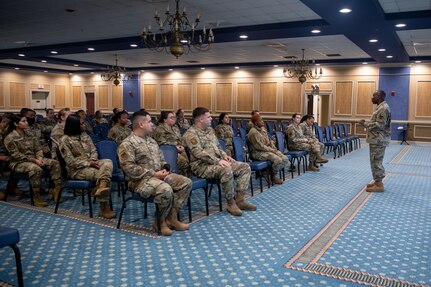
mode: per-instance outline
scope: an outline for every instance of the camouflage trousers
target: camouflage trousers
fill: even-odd
[[[374,181],[378,182],[382,182],[382,181],[385,176],[385,170],[383,164],[384,155],[386,147],[386,146],[371,144],[369,145],[370,149],[370,161],[371,169]]]
[[[55,186],[61,186],[61,171],[59,163],[57,160],[50,159],[44,158],[44,163],[45,163],[43,167],[38,166],[36,163],[30,162],[17,163],[13,171],[21,173],[28,173],[29,177],[29,182],[34,192],[39,192],[41,184],[42,178],[42,174],[44,169],[49,171],[50,177]]]
[[[271,162],[271,169],[273,176],[277,176],[280,170],[282,170],[288,163],[289,162],[287,156],[282,153],[283,152],[277,151],[277,153],[276,154],[271,152],[257,152],[253,153],[253,158],[257,160],[267,160]]]
[[[99,169],[91,167],[86,167],[79,170],[72,175],[72,179],[78,179],[95,181],[97,186],[101,180],[108,181],[108,187],[110,185],[113,169],[113,165],[111,160],[105,159],[96,161],[100,167]],[[109,202],[109,195],[104,197],[99,198],[99,202]]]
[[[154,177],[135,183],[134,186],[133,191],[138,193],[145,198],[152,196],[154,196],[154,201],[159,207],[161,218],[166,218],[172,208],[181,208],[190,194],[192,185],[192,180],[181,175],[171,173],[165,177],[164,181]]]
[[[316,157],[321,154],[321,151],[324,146],[323,144],[317,141],[315,141],[311,143],[300,143],[296,144],[292,147],[290,148],[293,150],[304,150],[309,152],[309,161],[313,163],[316,161]]]
[[[184,175],[182,176],[187,176],[187,175],[190,171],[190,163],[186,152],[184,151],[183,153],[179,153],[177,159],[177,165],[179,170],[179,174]]]
[[[193,172],[198,176],[202,178],[211,179],[219,179],[221,184],[222,191],[224,195],[227,200],[233,199],[237,191],[246,191],[248,188],[250,178],[251,170],[248,164],[243,162],[236,161],[228,167],[222,167],[218,165],[199,165]],[[236,186],[235,191],[233,187],[235,178],[236,180]]]

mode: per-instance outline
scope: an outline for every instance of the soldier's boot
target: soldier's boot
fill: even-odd
[[[5,200],[6,196],[7,195],[3,192],[0,192],[0,200],[3,200],[1,201]]]
[[[50,195],[50,199],[52,199],[56,202],[57,202],[59,197],[60,197],[60,203],[64,201],[63,200],[60,196],[61,186],[59,185],[57,186],[55,186],[51,194]]]
[[[38,207],[47,207],[48,205],[48,203],[41,198],[40,195],[40,189],[36,188],[33,188],[33,195],[34,205]]]
[[[166,222],[166,220],[165,219],[161,219],[161,229],[160,231],[163,236],[171,236],[174,231],[175,230],[171,230]],[[157,222],[156,219],[155,219],[152,225],[152,231],[157,232],[158,232],[157,226]]]
[[[320,169],[314,166],[314,165],[311,161],[308,166],[307,171],[313,171],[317,172],[321,170]]]
[[[273,183],[278,184],[283,184],[284,181],[280,178],[274,177],[273,182]]]
[[[242,214],[242,212],[238,207],[235,201],[236,200],[232,198],[227,201],[227,211],[231,214],[235,216],[241,216]]]
[[[101,202],[100,205],[100,214],[98,214],[104,218],[109,219],[115,218],[116,214],[112,211],[111,210],[108,204],[108,202]]]
[[[374,182],[374,185],[370,187],[367,187],[366,190],[368,192],[382,192],[384,191],[384,187],[383,182]]]
[[[189,230],[189,224],[187,224],[183,223],[178,220],[178,213],[179,209],[173,207],[168,215],[166,219],[166,223],[168,224],[169,228],[178,231],[182,231]]]
[[[235,200],[237,207],[241,210],[254,211],[258,208],[256,206],[250,203],[245,200],[245,192],[243,191],[238,191],[236,195]]]
[[[329,160],[323,157],[319,154],[318,154],[316,158],[316,163],[327,163],[328,161]]]
[[[109,182],[106,180],[100,180],[96,188],[96,190],[94,194],[95,197],[104,197],[109,196],[110,192],[110,182]]]
[[[369,188],[375,185],[375,181],[373,181],[365,186],[367,187],[368,188]]]

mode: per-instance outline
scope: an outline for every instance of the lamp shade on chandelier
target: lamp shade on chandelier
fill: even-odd
[[[171,14],[168,6],[165,13],[164,19],[161,18],[158,11],[156,11],[154,16],[158,30],[157,32],[152,30],[151,24],[144,28],[141,37],[145,47],[159,52],[164,51],[173,55],[177,58],[190,51],[208,51],[214,41],[214,35],[212,29],[207,30],[204,26],[202,30],[196,30],[200,22],[200,16],[198,12],[194,21],[190,22],[186,13],[186,8],[184,7],[182,14],[179,10],[179,0],[176,0],[176,8],[175,12]]]
[[[126,69],[118,66],[118,60],[116,57],[115,62],[115,66],[111,67],[110,68],[109,66],[107,71],[101,74],[101,79],[104,81],[112,81],[112,82],[115,86],[119,85],[121,81],[127,81],[129,77],[126,72]]]
[[[310,79],[317,79],[321,77],[323,73],[321,67],[318,71],[318,67],[311,67],[314,66],[314,60],[310,62],[305,56],[305,49],[302,49],[302,59],[293,58],[291,62],[288,66],[283,68],[283,73],[286,78],[298,78],[299,82],[303,83]]]

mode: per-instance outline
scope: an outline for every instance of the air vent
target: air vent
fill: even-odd
[[[192,63],[199,63],[199,61],[194,60],[190,60],[185,62]]]
[[[338,54],[326,54],[327,57],[337,57],[341,56],[341,55],[337,53]]]
[[[157,63],[152,62],[147,64],[151,65],[159,65],[159,63],[158,63]]]

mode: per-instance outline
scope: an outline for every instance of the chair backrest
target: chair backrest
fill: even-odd
[[[165,161],[170,165],[171,171],[171,172],[176,173],[178,172],[177,161],[178,153],[177,149],[175,145],[170,145],[164,144],[159,146],[164,156]]]
[[[232,118],[231,120],[231,124],[234,134],[234,136],[237,135],[238,131],[238,124],[237,120]]]
[[[325,129],[325,138],[327,142],[332,141],[334,140],[332,134],[332,126],[328,125],[330,126],[326,126]]]
[[[94,134],[88,134],[92,140],[94,144],[95,144],[101,140],[98,135]]]
[[[283,132],[277,131],[275,132],[277,148],[280,151],[284,153],[285,149],[285,136]]]
[[[226,151],[226,144],[224,140],[222,139],[218,139],[219,141],[219,143],[221,147],[223,150],[224,151]]]
[[[241,127],[239,130],[239,134],[241,138],[243,141],[244,143],[246,140],[247,134],[246,129]]]
[[[94,125],[93,130],[94,134],[95,134],[102,140],[103,140],[107,139],[109,131],[109,126],[106,124],[104,124]]]
[[[56,150],[57,159],[59,162],[59,163],[61,170],[61,177],[64,179],[68,179],[68,174],[66,166],[66,163],[58,147]]]
[[[218,124],[218,120],[219,119],[213,118],[211,122],[211,127],[214,129],[217,125]]]
[[[270,136],[271,137],[274,131],[274,122],[270,120],[269,120],[265,122],[267,130],[267,131]]]
[[[348,137],[348,125],[349,124],[345,123],[343,125],[344,136],[347,137]]]
[[[235,160],[243,162],[245,162],[245,160],[243,154],[244,142],[241,137],[237,136],[234,136],[233,139],[233,146],[234,150]]]
[[[318,139],[321,143],[324,143],[325,141],[323,134],[322,128],[319,126],[315,126],[316,135]]]
[[[247,121],[245,119],[241,119],[240,122],[240,128],[244,129],[245,131],[247,126]]]
[[[97,142],[95,145],[98,152],[98,155],[99,159],[109,159],[111,160],[113,164],[114,172],[117,172],[120,167],[117,155],[118,144],[115,141],[111,140],[104,140]]]

